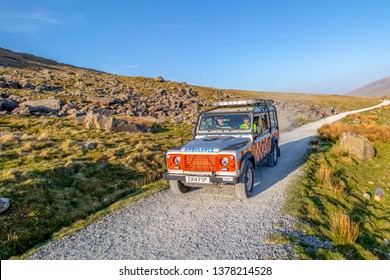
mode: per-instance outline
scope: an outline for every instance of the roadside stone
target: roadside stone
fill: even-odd
[[[9,198],[5,198],[1,197],[0,200],[0,214],[9,208],[10,204],[10,200]]]
[[[370,194],[366,193],[364,193],[363,196],[365,199],[370,200],[371,198]]]
[[[340,145],[343,151],[347,152],[355,156],[359,159],[362,160],[373,159],[375,156],[375,151],[373,145],[365,138],[359,135],[347,132],[343,132],[340,136]]]
[[[375,194],[374,199],[377,201],[381,201],[383,196],[384,196],[384,192],[383,189],[378,187],[378,188],[375,189]]]

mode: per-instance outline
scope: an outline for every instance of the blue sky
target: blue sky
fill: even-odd
[[[361,1],[305,0],[212,1],[192,0],[135,1],[113,0],[109,1],[69,0],[0,0],[0,47],[56,60],[60,62],[122,75],[154,77],[161,76],[169,80],[219,88],[311,93],[343,94],[375,80],[390,76],[390,1],[384,0]]]

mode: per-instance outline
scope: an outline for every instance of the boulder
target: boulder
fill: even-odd
[[[88,96],[87,99],[88,100],[96,104],[105,105],[110,105],[118,103],[120,103],[120,101],[118,99],[114,98],[98,97]]]
[[[8,209],[10,205],[10,199],[8,198],[2,198],[4,197],[0,198],[0,213],[1,213]]]
[[[126,121],[119,119],[111,117],[101,115],[97,114],[89,114],[85,116],[84,122],[87,129],[99,129],[114,133],[123,132],[151,132],[151,128],[138,124],[134,123],[130,123]],[[77,122],[80,123],[80,121]]]
[[[159,76],[153,79],[157,82],[165,82],[165,79],[161,76]]]
[[[375,150],[372,144],[365,138],[359,135],[347,132],[343,132],[340,136],[340,145],[343,151],[347,152],[357,157],[358,159],[362,160],[373,159],[375,156]]]
[[[370,194],[366,193],[364,193],[363,196],[366,200],[370,200],[371,198]]]
[[[22,87],[19,82],[20,81],[9,81],[8,83],[8,87],[12,89],[22,89]]]
[[[42,100],[28,101],[21,103],[21,105],[25,105],[30,107],[34,109],[33,110],[41,111],[45,111],[50,112],[57,111],[61,110],[61,108],[64,104],[64,102],[60,100],[52,99],[46,99]]]
[[[381,201],[384,194],[384,193],[383,189],[378,187],[378,188],[375,189],[375,194],[374,199],[377,201]]]
[[[7,98],[0,98],[0,111],[6,111],[10,112],[14,110],[14,109],[18,107],[18,103],[15,100]]]
[[[38,116],[50,114],[53,115],[57,115],[61,108],[64,103],[62,101],[53,99],[49,99],[47,100],[46,100],[27,101],[19,104],[19,107],[12,111],[13,114],[15,114],[27,116],[36,115]]]
[[[0,88],[8,88],[7,80],[5,78],[1,77],[0,78]]]

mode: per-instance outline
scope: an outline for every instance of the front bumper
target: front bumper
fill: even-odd
[[[240,177],[222,176],[200,176],[203,177],[207,177],[210,179],[210,183],[215,183],[232,184],[236,184],[240,182]],[[164,172],[163,177],[166,180],[173,180],[185,182],[186,180],[186,175],[177,174],[165,173]],[[192,176],[190,175],[189,175],[187,176]]]

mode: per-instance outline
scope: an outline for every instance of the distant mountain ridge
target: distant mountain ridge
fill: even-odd
[[[347,93],[347,95],[350,95],[364,97],[373,97],[390,96],[390,76],[385,78],[384,78],[370,83],[362,87]]]
[[[105,73],[104,72],[97,70],[85,68],[67,64],[57,62],[57,61],[40,57],[30,54],[16,52],[6,49],[0,47],[0,66],[6,67],[25,68],[36,69],[43,68],[50,69],[54,67],[66,66],[77,69],[83,69],[96,72]]]

